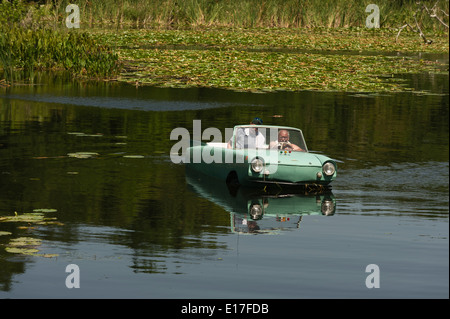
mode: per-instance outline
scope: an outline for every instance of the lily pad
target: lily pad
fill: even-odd
[[[39,254],[37,255],[45,258],[50,258],[57,257],[60,255],[56,254]]]
[[[55,209],[47,209],[43,208],[45,209],[33,209],[33,212],[39,213],[37,212],[48,213],[57,212],[57,210]]]
[[[6,247],[5,250],[10,253],[22,254],[27,255],[31,255],[38,252],[40,251],[38,249],[30,248],[11,247]]]
[[[73,135],[83,135],[86,133],[78,132],[69,132],[66,134]]]
[[[0,236],[10,235],[13,233],[5,231],[0,231]]]
[[[34,238],[30,237],[18,237],[20,238],[15,238],[10,240],[9,246],[19,247],[28,246],[36,246],[41,245],[42,241],[39,239]]]
[[[41,245],[41,240],[30,237],[20,237],[18,238],[11,239],[5,250],[10,253],[22,254],[27,255],[31,255],[40,251],[35,247]]]
[[[14,216],[4,216],[0,217],[0,222],[19,222],[32,224],[47,225],[52,224],[63,225],[62,223],[56,222],[57,218],[55,217],[45,217],[44,212],[56,212],[56,209],[39,209],[39,211],[31,213],[18,214],[16,212]]]
[[[24,229],[31,230],[35,228],[29,225],[64,225],[56,220],[56,216],[51,218],[45,217],[44,213],[55,212],[58,210],[54,209],[35,209],[33,213],[21,214],[15,212],[14,216],[4,216],[0,217],[0,222],[18,222],[27,223],[29,226],[18,226],[19,229]],[[5,250],[10,253],[48,257],[55,257],[55,254],[35,254],[40,251],[36,247],[41,245],[42,241],[43,240],[31,237],[19,237],[17,238],[12,238],[6,246]],[[11,235],[10,232],[1,231],[0,235]]]
[[[44,216],[42,214],[36,213],[25,213],[27,214],[23,214],[12,216],[6,216],[0,217],[0,222],[22,222],[33,223],[38,222],[44,220]]]
[[[81,132],[69,132],[66,134],[74,135],[80,137],[102,137],[103,135],[102,133],[92,134],[88,134]]]
[[[100,155],[99,154],[94,152],[78,152],[74,153],[70,153],[66,154],[70,157],[77,158],[90,158],[96,156]]]
[[[56,221],[47,221],[49,219],[45,219],[47,220],[45,221],[38,222],[35,224],[42,225],[53,225],[64,226],[64,223],[63,223]],[[55,217],[54,219],[56,219]]]
[[[5,250],[10,253],[26,255],[39,256],[47,258],[50,258],[58,256],[58,254],[37,254],[40,250],[36,248],[42,244],[42,240],[40,239],[29,237],[20,237],[9,240],[11,241],[6,245]]]

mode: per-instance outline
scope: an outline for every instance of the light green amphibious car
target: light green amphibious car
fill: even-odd
[[[233,134],[228,143],[205,143],[195,142],[187,149],[190,159],[186,162],[189,168],[196,170],[204,174],[223,179],[229,185],[247,185],[257,183],[264,183],[270,185],[308,186],[313,185],[324,187],[328,186],[336,177],[337,162],[326,156],[309,152],[300,129],[284,126],[258,125],[239,125],[234,127]]]

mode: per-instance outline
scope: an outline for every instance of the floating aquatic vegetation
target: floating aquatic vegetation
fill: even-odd
[[[31,230],[36,229],[36,227],[28,226],[18,226],[17,229],[26,230]]]
[[[336,51],[351,51],[358,52],[365,51],[376,52],[449,52],[448,35],[442,34],[436,35],[433,45],[426,45],[417,40],[417,34],[413,33],[405,34],[399,42],[394,41],[397,31],[385,29],[376,30],[340,28],[332,29],[263,28],[197,28],[193,29],[161,30],[157,29],[116,30],[90,30],[91,35],[99,41],[111,46],[117,47],[119,52],[123,49],[165,49],[169,48],[178,49],[229,49],[262,51],[267,50],[284,49],[293,51],[297,50],[338,52]]]
[[[63,225],[62,223],[58,222],[56,217],[46,217],[42,212],[56,212],[56,210],[50,209],[40,209],[38,212],[19,214],[16,211],[14,216],[0,216],[0,222],[8,222],[29,223],[39,225],[52,225],[50,224],[59,225]]]
[[[34,159],[51,159],[62,158],[66,156],[40,156],[38,157],[31,157]]]
[[[73,135],[74,135],[78,137],[101,137],[104,135],[101,133],[92,134],[88,134],[81,132],[69,132],[66,134]]]
[[[15,238],[10,240],[9,246],[12,247],[20,247],[37,246],[41,245],[42,241],[42,240],[30,237],[18,237],[20,238]]]
[[[121,81],[165,87],[207,87],[222,88],[240,91],[271,92],[278,90],[294,91],[307,90],[362,92],[386,92],[407,90],[403,83],[387,80],[386,75],[410,73],[427,72],[438,72],[439,62],[434,62],[400,57],[349,55],[327,55],[307,53],[265,52],[255,52],[232,50],[143,50],[123,49],[120,56],[128,61],[128,65],[134,66],[138,72],[131,75],[122,75]]]
[[[14,216],[4,216],[0,217],[0,222],[18,222],[31,223],[35,223],[40,222],[44,220],[44,215],[42,214],[32,213],[18,214],[16,212]]]
[[[45,209],[33,209],[33,212],[40,213],[38,212],[47,213],[54,213],[58,211],[55,209],[47,209],[43,208]]]
[[[13,216],[0,216],[0,222],[12,222],[21,224],[25,222],[28,226],[19,225],[17,229],[21,230],[25,229],[29,231],[34,229],[37,227],[30,227],[30,225],[38,226],[39,225],[64,225],[57,221],[55,217],[46,217],[44,213],[54,213],[58,211],[55,209],[35,209],[33,213],[18,214],[16,211]],[[39,250],[37,247],[41,245],[42,241],[43,240],[31,237],[19,237],[13,238],[5,245],[5,250],[10,253],[47,257],[48,258],[57,256],[57,254],[38,254]],[[0,231],[0,235],[12,235],[12,232]]]
[[[68,153],[67,155],[68,157],[77,158],[85,159],[87,158],[91,158],[99,155],[98,153],[92,152],[77,152],[75,153]]]
[[[448,37],[444,35],[437,36],[432,45],[424,45],[413,35],[405,36],[400,43],[393,41],[396,33],[391,30],[337,29],[318,29],[310,30],[286,28],[260,28],[242,29],[204,28],[183,30],[104,30],[100,32],[92,31],[92,35],[101,42],[116,46],[120,59],[126,63],[118,79],[136,85],[148,85],[164,87],[210,87],[259,93],[281,90],[291,91],[312,90],[359,92],[386,92],[411,90],[403,84],[387,81],[386,73],[390,78],[394,74],[429,72],[433,73],[448,72],[448,66],[442,63],[399,55],[393,55],[393,52],[436,52],[445,53],[449,51]]]
[[[26,255],[33,255],[39,252],[38,246],[42,245],[42,240],[30,237],[18,237],[20,238],[15,238],[10,240],[10,241],[6,246],[5,250],[10,253]]]
[[[34,248],[22,247],[6,247],[5,250],[10,253],[14,253],[26,255],[30,255],[39,252],[39,250]]]

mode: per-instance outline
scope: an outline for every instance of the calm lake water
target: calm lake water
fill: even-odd
[[[62,76],[38,75],[34,86],[22,85],[0,90],[0,218],[35,212],[52,219],[51,223],[0,221],[0,246],[0,298],[250,298],[256,300],[263,298],[449,298],[449,76],[424,74],[406,76],[399,80],[415,89],[414,93],[370,94],[309,92],[243,93],[209,89],[171,89],[142,87],[113,83],[78,83]],[[216,127],[223,131],[237,124],[246,124],[255,116],[261,117],[265,124],[280,124],[302,128],[309,150],[320,152],[338,160],[338,176],[332,187],[332,193],[325,196],[291,194],[275,197],[243,189],[231,195],[221,182],[189,175],[184,165],[171,163],[170,150],[174,143],[169,137],[173,128],[182,127],[192,130],[193,120],[201,119],[202,129]],[[38,241],[39,256],[27,256],[8,252],[7,248],[24,236]],[[70,264],[78,265],[80,288],[67,288],[66,279],[73,274],[65,269]],[[251,220],[247,213],[249,205],[257,200],[266,210],[261,220]],[[372,263],[379,268],[379,288],[368,289],[365,279],[376,274],[365,270]],[[324,216],[320,210],[325,200],[335,204],[334,214]]]

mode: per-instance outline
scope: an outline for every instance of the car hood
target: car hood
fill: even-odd
[[[266,156],[262,156],[267,164],[289,165],[296,166],[314,166],[321,167],[326,160],[332,160],[328,157],[323,155],[311,153],[303,152],[291,152],[271,151],[270,154],[266,154]]]

